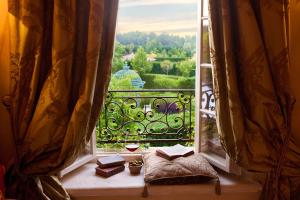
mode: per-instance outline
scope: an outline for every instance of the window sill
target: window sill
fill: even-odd
[[[124,199],[124,197],[130,197],[131,200],[138,199],[144,199],[141,195],[145,184],[143,180],[143,170],[140,175],[135,176],[131,176],[126,164],[126,170],[109,178],[105,178],[95,175],[95,167],[97,166],[95,162],[90,162],[63,177],[62,181],[63,185],[71,196],[75,199],[84,199],[89,200],[98,199],[104,196],[106,200],[110,200]],[[154,185],[148,187],[149,194],[148,199],[170,199],[174,200],[179,199],[199,199],[199,194],[204,199],[212,199],[216,198],[220,199],[235,199],[248,200],[259,199],[261,188],[258,184],[244,180],[239,177],[220,172],[219,174],[221,183],[221,189],[222,193],[221,196],[217,196],[214,191],[215,187],[215,183],[213,182],[205,184],[181,185]]]

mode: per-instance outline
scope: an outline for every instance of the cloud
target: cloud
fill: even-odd
[[[197,24],[195,19],[195,21],[191,20],[183,20],[185,19],[169,21],[171,20],[147,20],[139,19],[141,20],[125,21],[121,21],[118,23],[118,27],[117,31],[122,33],[134,31],[147,32],[163,33],[167,33],[179,35],[192,35],[196,34],[197,28]]]
[[[176,4],[192,4],[190,3],[196,4],[197,0],[121,0],[120,3],[120,8],[125,7],[129,7],[146,6],[153,5]]]
[[[120,7],[118,17],[118,32],[122,33],[127,32],[136,31],[145,32],[166,33],[180,35],[191,35],[195,34],[196,30],[197,16],[197,0],[120,0]]]

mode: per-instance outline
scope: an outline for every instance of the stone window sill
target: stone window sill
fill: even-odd
[[[102,198],[106,200],[115,200],[127,198],[131,200],[140,199],[146,199],[141,197],[142,192],[145,184],[143,180],[143,170],[140,175],[134,176],[130,175],[127,165],[124,171],[108,178],[103,178],[99,176],[95,175],[95,167],[98,165],[94,162],[90,162],[68,174],[62,178],[63,185],[67,190],[73,199],[84,200],[93,200]],[[148,186],[149,195],[147,199],[168,199],[175,200],[183,199],[188,200],[199,199],[200,196],[203,199],[231,199],[248,200],[259,199],[259,195],[261,191],[261,187],[256,183],[248,181],[236,176],[227,174],[221,172],[219,173],[221,185],[221,195],[215,195],[215,182],[212,182],[204,184],[182,185],[152,185]]]

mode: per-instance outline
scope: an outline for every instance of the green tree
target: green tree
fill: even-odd
[[[173,63],[168,60],[164,60],[160,65],[161,65],[161,69],[165,72],[167,73],[168,76],[169,71],[173,69]]]
[[[189,60],[187,60],[179,62],[176,66],[177,70],[179,71],[182,76],[189,77],[191,73],[192,70],[195,69],[195,61],[191,59]]]
[[[133,53],[136,47],[135,46],[133,43],[131,43],[125,46],[125,50],[127,54]]]
[[[186,54],[186,52],[181,48],[174,48],[170,50],[171,57],[174,58],[183,58],[187,57]]]
[[[121,44],[118,42],[116,42],[115,47],[113,60],[112,67],[112,71],[113,73],[121,69],[122,69],[124,63],[123,62],[122,57],[124,54],[125,50],[125,46]]]
[[[152,69],[152,65],[151,63],[147,61],[147,55],[143,48],[141,47],[139,47],[133,59],[132,60],[131,64],[134,70],[138,71],[141,74],[147,73],[151,71]]]
[[[169,57],[169,56],[166,49],[163,49],[158,55],[158,57],[166,58]]]
[[[155,39],[152,39],[148,41],[147,42],[145,45],[145,49],[147,53],[155,52],[156,53],[160,50],[162,45]]]

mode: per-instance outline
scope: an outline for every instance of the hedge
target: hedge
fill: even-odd
[[[164,72],[161,68],[161,62],[154,61],[153,63],[152,61],[152,65],[153,65],[151,73],[154,74],[166,74],[166,72]],[[177,75],[178,71],[176,67],[176,63],[173,62],[173,67],[169,72],[168,74],[171,75]]]
[[[143,75],[142,76],[142,80],[146,82],[144,86],[145,89],[177,89],[175,88],[182,89],[191,89],[195,88],[195,77],[186,77],[169,75],[155,74],[145,74]]]
[[[156,59],[155,57],[156,61],[161,61],[168,60],[172,62],[178,62],[183,61],[187,59],[187,57],[183,57],[179,58],[175,57],[176,58],[168,57],[156,57]]]

